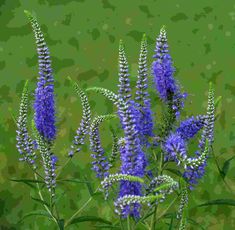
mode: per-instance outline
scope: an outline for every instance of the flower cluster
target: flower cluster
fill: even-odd
[[[138,120],[139,122],[140,113],[136,106],[136,102],[130,99],[131,97],[131,93],[127,59],[126,58],[122,41],[120,42],[119,51],[119,90],[117,106],[118,108],[118,113],[122,126],[124,133],[125,146],[120,146],[121,170],[120,169],[121,174],[128,174],[133,176],[144,177],[145,168],[147,163],[146,158],[141,146],[139,132],[139,127]],[[122,197],[126,195],[135,195],[139,196],[142,195],[142,187],[139,182],[125,181],[121,181],[120,188],[119,197]],[[123,211],[122,216],[125,217],[131,215],[135,217],[139,217],[140,206],[137,202],[136,204],[127,205]]]
[[[55,173],[57,158],[52,152],[52,146],[54,141],[56,137],[55,114],[54,91],[54,79],[52,73],[50,56],[49,55],[49,51],[44,39],[44,37],[39,25],[36,19],[32,14],[25,10],[25,12],[32,26],[35,37],[37,48],[38,57],[39,65],[39,76],[36,90],[35,91],[34,114],[33,132],[36,139],[36,144],[42,158],[43,165],[45,174],[45,182],[50,193],[51,193],[52,198],[55,194],[56,180],[56,175]],[[19,129],[23,129],[25,133],[27,127],[25,126],[27,118],[26,113],[26,108],[27,107],[23,106],[24,114],[24,120],[23,122],[19,120]],[[28,135],[25,135],[25,140],[30,141]],[[28,149],[32,152],[32,141],[30,147]]]
[[[146,36],[144,35],[141,43],[141,47],[139,61],[139,65],[136,89],[137,87],[135,99],[137,107],[139,111],[139,117],[138,121],[139,127],[139,133],[141,141],[142,144],[146,145],[148,144],[147,139],[148,136],[153,136],[153,124],[151,107],[149,95],[148,90],[147,92],[148,86],[148,79],[147,58],[147,43]]]
[[[105,199],[107,199],[108,195],[108,188],[112,186],[115,183],[121,181],[129,181],[142,183],[144,182],[142,178],[134,176],[133,176],[126,174],[121,174],[115,173],[117,174],[112,174],[104,178],[104,179],[101,183],[102,187],[105,192]]]
[[[165,196],[166,195],[171,193],[178,188],[178,183],[171,178],[170,176],[166,175],[162,175],[153,179],[150,183],[147,189],[146,188],[147,194],[154,193],[155,195],[162,194],[164,198]]]
[[[201,148],[202,152],[205,146],[206,140],[207,138],[209,142],[209,145],[213,145],[212,144],[214,140],[214,130],[215,112],[215,108],[214,95],[214,91],[212,87],[212,84],[210,84],[208,95],[208,99],[207,114],[205,121],[205,127],[203,130],[202,137],[199,144],[200,150]]]
[[[186,178],[189,184],[189,187],[192,191],[194,185],[198,183],[198,179],[202,178],[205,172],[205,168],[207,164],[206,159],[207,161],[209,149],[208,143],[207,143],[204,150],[202,154],[201,155],[198,151],[194,154],[198,155],[195,157],[188,157],[185,163],[185,168],[186,168],[183,174],[183,177]]]
[[[169,53],[167,40],[166,31],[164,27],[161,28],[159,38],[158,36],[156,44],[155,55],[152,57],[157,59],[153,62],[152,67],[152,73],[154,78],[154,82],[157,90],[161,99],[170,106],[176,117],[179,117],[179,112],[181,108],[183,108],[184,104],[184,100],[188,94],[184,93],[180,93],[180,88],[173,75],[174,75],[175,69],[172,64],[172,59]]]
[[[193,117],[193,116],[181,122],[180,126],[176,129],[176,133],[178,133],[182,138],[182,139],[186,141],[194,137],[203,127],[205,123],[205,116],[201,115],[200,115],[196,117],[197,118]]]
[[[84,143],[84,140],[86,136],[89,132],[91,117],[91,113],[90,106],[88,102],[88,99],[85,93],[81,90],[79,86],[75,83],[74,86],[75,90],[79,96],[81,100],[82,106],[83,116],[82,114],[82,119],[78,128],[76,132],[76,134],[73,141],[73,145],[71,145],[71,149],[69,153],[70,158],[71,157],[73,156],[75,152],[80,152],[81,148],[81,147]]]
[[[153,203],[158,204],[158,203],[163,201],[163,195],[161,194],[157,195],[144,196],[132,195],[126,195],[122,197],[120,197],[116,200],[114,204],[116,208],[115,211],[118,215],[122,215],[123,214],[123,210],[124,212],[128,206],[135,204],[134,205],[146,204],[149,206]],[[138,212],[137,214],[139,214]]]
[[[45,175],[45,183],[52,197],[56,196],[55,195],[56,179],[56,175],[55,171],[56,167],[57,157],[52,153],[50,144],[46,142],[43,138],[39,133],[35,126],[35,124],[33,124],[33,131],[37,141],[40,154],[42,158]]]
[[[179,133],[173,133],[171,134],[170,134],[165,143],[163,147],[164,150],[166,154],[165,155],[165,161],[168,161],[173,160],[179,164],[186,159],[187,155],[186,144],[184,140]]]
[[[91,125],[90,130],[90,147],[92,152],[94,152],[95,153],[90,155],[96,160],[92,162],[93,167],[91,168],[96,172],[96,176],[99,178],[103,178],[109,175],[109,173],[108,171],[111,165],[110,164],[108,161],[108,160],[104,155],[104,150],[101,145],[100,137],[99,132],[99,126],[103,121],[111,119],[117,117],[114,115],[105,115],[101,116],[95,117]]]
[[[126,103],[121,99],[119,99],[118,107],[119,111],[120,120],[121,120],[124,131],[125,146],[120,146],[121,166],[121,174],[127,174],[135,176],[143,177],[145,169],[146,163],[146,159],[144,153],[141,148],[140,141],[138,136],[138,132],[136,124],[137,120],[136,120],[133,112],[133,108],[130,103]],[[126,195],[141,195],[141,184],[137,182],[121,181],[119,197],[122,197]],[[123,210],[123,217],[125,217],[129,214],[134,215],[132,216],[139,217],[139,212],[140,206],[137,204],[133,204],[133,207],[127,206],[125,210]]]
[[[44,39],[43,33],[42,33],[39,25],[35,17],[33,17],[30,13],[26,11],[26,15],[27,15],[31,23],[34,33],[36,41],[38,55],[39,69],[39,76],[36,90],[35,91],[35,100],[34,104],[35,116],[35,121],[36,127],[41,136],[47,141],[50,142],[54,140],[56,136],[55,116],[54,93],[54,79],[52,73],[51,63],[49,51]]]
[[[177,217],[178,219],[182,218],[182,215],[185,208],[188,204],[188,193],[186,188],[184,189],[183,190],[181,194],[181,199],[179,207],[177,214]]]
[[[129,100],[131,96],[130,91],[131,91],[130,87],[130,83],[128,69],[128,64],[127,59],[125,53],[124,46],[122,40],[120,40],[119,49],[119,82],[120,84],[118,85],[119,89],[119,95],[121,95],[125,102]]]
[[[119,141],[118,137],[113,129],[112,131],[111,129],[112,133],[112,140],[113,138],[112,151],[110,157],[109,156],[110,167],[113,167],[115,163],[116,159],[117,160],[119,152]]]
[[[35,161],[36,156],[35,153],[35,141],[32,140],[29,135],[27,128],[27,123],[28,103],[28,82],[26,82],[22,95],[21,100],[19,112],[19,116],[17,122],[17,129],[16,133],[17,133],[16,139],[17,143],[16,146],[21,156],[20,160],[22,161],[26,161],[27,162],[35,168],[36,168]]]
[[[102,179],[101,184],[106,200],[109,194],[109,188],[115,184],[119,184],[119,191],[115,203],[115,212],[123,218],[131,217],[135,219],[140,218],[142,209],[146,204],[156,210],[157,205],[165,200],[166,196],[176,190],[182,195],[177,217],[180,219],[180,229],[185,229],[185,210],[188,204],[187,187],[191,189],[197,184],[199,179],[204,175],[210,148],[214,140],[214,129],[215,113],[214,92],[211,85],[209,90],[207,111],[207,115],[192,116],[180,122],[179,118],[187,93],[181,93],[181,87],[174,78],[175,70],[169,52],[165,28],[163,26],[157,39],[152,72],[155,86],[161,100],[165,104],[161,123],[159,127],[154,127],[150,97],[148,90],[147,45],[146,35],[142,37],[138,67],[138,72],[136,84],[136,91],[134,97],[131,91],[128,64],[124,48],[123,41],[119,45],[119,89],[117,94],[107,89],[95,87],[86,89],[101,93],[117,106],[117,113],[119,117],[122,130],[122,136],[111,127],[113,143],[111,151],[107,151],[110,155],[108,156],[101,143],[99,128],[102,122],[118,116],[112,114],[96,116],[91,123],[91,109],[85,92],[74,82],[74,88],[81,100],[83,113],[81,121],[68,154],[71,159],[76,152],[80,152],[86,136],[89,133],[91,155],[93,159],[92,168],[97,178]],[[54,83],[49,52],[37,21],[28,11],[26,13],[32,25],[36,40],[40,71],[37,86],[35,93],[33,131],[36,142],[31,139],[28,133],[27,126],[28,96],[27,81],[23,91],[20,107],[19,117],[17,121],[17,147],[22,157],[21,159],[33,166],[36,181],[38,176],[43,177],[38,173],[35,161],[35,151],[39,150],[45,174],[45,184],[51,195],[51,207],[47,206],[38,184],[40,200],[54,221],[60,225],[63,221],[57,218],[57,210],[54,206],[56,183],[56,166],[58,160],[52,149],[56,137],[54,91]],[[202,128],[202,135],[199,144],[199,151],[195,151],[195,157],[189,157],[188,148],[189,141],[197,135]],[[166,167],[170,167],[169,161],[176,161],[179,174],[175,173],[174,177],[162,174]],[[110,168],[115,166],[118,156],[120,156],[120,168],[118,173],[110,174]],[[176,181],[176,176],[180,176],[181,186]],[[76,212],[66,224],[66,226],[72,222]],[[150,139],[154,140],[158,143],[152,144]],[[182,176],[187,181],[187,185],[181,178]],[[153,218],[153,229],[155,229],[155,222]],[[150,153],[157,148],[156,152]],[[155,169],[159,164],[159,168]]]

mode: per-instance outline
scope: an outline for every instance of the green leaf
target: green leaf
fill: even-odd
[[[174,216],[172,214],[171,221],[169,226],[169,230],[173,230],[173,225],[174,221],[173,223],[174,219]]]
[[[99,217],[93,216],[79,216],[81,217],[74,218],[69,224],[69,225],[74,224],[76,224],[82,222],[89,222],[89,221],[93,222],[97,222],[104,223],[109,225],[113,225],[112,224],[111,222]]]
[[[230,165],[230,161],[234,159],[235,157],[234,155],[233,157],[232,157],[225,161],[222,169],[221,172],[220,171],[222,177],[225,178],[226,175],[229,169]]]
[[[179,170],[175,169],[167,168],[163,170],[166,170],[176,175],[181,177],[182,175],[182,174]]]
[[[215,100],[215,107],[216,109],[221,102],[222,96],[218,96]]]
[[[202,204],[196,206],[196,207],[200,207],[214,205],[222,205],[235,206],[235,200],[231,199],[218,199],[216,200],[212,200]]]
[[[33,183],[43,183],[45,182],[40,180],[26,179],[9,179],[12,181],[17,182],[21,182],[26,183],[24,182]]]
[[[31,197],[34,201],[41,203],[43,205],[47,205],[45,206],[49,207],[49,204],[46,202],[42,200],[37,198]]]
[[[94,192],[94,190],[91,185],[91,183],[89,180],[87,183],[86,181],[87,188],[89,192],[90,196],[93,196]],[[87,180],[87,178],[88,177],[84,176],[84,179]]]
[[[64,219],[60,219],[59,221],[58,219],[58,225],[60,230],[64,230]]]
[[[106,225],[95,225],[94,227],[97,229],[101,228],[101,229],[105,228],[110,229],[120,229],[120,226],[116,226]]]
[[[44,181],[40,181],[27,179],[10,179],[11,181],[23,183],[27,185],[31,188],[36,189],[36,186],[31,183],[44,183]]]
[[[61,179],[56,181],[59,183],[60,182],[71,182],[78,183],[82,183],[86,184],[87,183],[91,183],[89,181],[83,180],[84,181],[77,179]]]
[[[38,211],[34,211],[27,213],[29,214],[24,215],[23,218],[18,222],[22,222],[25,218],[27,218],[31,216],[42,216],[46,217],[51,218],[51,215],[46,212],[47,211],[41,210],[36,210]]]
[[[205,230],[205,228],[203,228],[202,224],[197,223],[197,222],[190,218],[187,218],[187,221],[192,224],[198,226],[200,229]]]

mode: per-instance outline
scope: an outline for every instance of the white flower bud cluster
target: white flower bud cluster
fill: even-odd
[[[161,194],[159,195],[154,195],[144,196],[130,195],[126,195],[122,197],[118,198],[114,204],[116,208],[115,211],[118,215],[120,215],[122,214],[122,210],[124,210],[126,206],[137,203],[138,204],[146,204],[149,206],[154,202],[158,203],[163,201],[163,195]]]
[[[91,112],[90,107],[87,96],[86,95],[79,86],[75,83],[74,86],[76,92],[79,96],[81,100],[83,113],[82,115],[82,119],[78,128],[76,132],[77,135],[75,135],[73,143],[71,146],[71,151],[69,152],[69,156],[71,157],[73,156],[75,152],[80,152],[81,148],[81,147],[84,143],[85,138],[89,131],[91,119]]]
[[[202,134],[201,141],[200,139],[199,148],[200,146],[201,150],[204,150],[205,146],[206,139],[208,139],[209,143],[209,145],[213,145],[212,144],[214,140],[214,129],[215,113],[215,109],[214,92],[214,88],[213,90],[211,83],[210,85],[208,95],[208,101],[207,112],[207,116],[205,120],[205,123],[204,128]]]
[[[160,194],[162,194],[164,197],[165,199],[165,195],[172,193],[172,192],[178,188],[178,182],[174,181],[170,176],[166,175],[162,175],[153,179],[150,183],[149,187],[147,189],[147,194],[154,193],[155,195]]]
[[[115,93],[110,90],[100,87],[92,87],[85,90],[88,91],[94,91],[100,93],[107,98],[116,104],[118,99],[118,97]]]
[[[187,189],[185,189],[182,191],[181,198],[181,199],[179,207],[177,214],[177,218],[180,219],[182,218],[182,214],[185,208],[188,204],[188,194]]]
[[[206,161],[208,154],[209,151],[207,139],[206,141],[206,145],[204,150],[201,155],[200,155],[197,157],[191,157],[186,159],[185,164],[185,169],[187,166],[193,169],[197,168],[201,165],[204,164],[205,160]]]
[[[125,181],[138,182],[142,183],[144,182],[142,178],[136,176],[132,176],[127,174],[121,174],[118,173],[114,174],[110,174],[109,176],[105,177],[103,181],[101,182],[102,188],[104,191],[105,195],[105,199],[107,199],[109,194],[108,193],[108,188],[112,186],[115,183],[123,180]]]

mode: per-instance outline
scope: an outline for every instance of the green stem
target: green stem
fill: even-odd
[[[128,214],[127,221],[127,229],[130,230],[131,230],[130,220],[130,216]]]
[[[161,215],[157,217],[155,221],[156,221],[162,218],[162,216],[164,216],[169,209],[174,203],[177,199],[178,199],[179,195],[178,196],[174,198],[174,199],[169,205],[162,213],[161,211]]]
[[[88,202],[85,202],[81,208],[74,213],[68,221],[66,221],[64,227],[68,226],[75,217],[81,212],[82,212],[85,207],[90,203],[93,198],[92,196],[86,201]],[[97,192],[99,188],[99,187],[94,191]]]
[[[122,223],[122,218],[120,216],[120,225],[122,230],[124,230],[123,221]]]
[[[233,191],[230,187],[226,181],[222,176],[221,174],[221,170],[218,162],[213,149],[213,146],[211,146],[212,152],[211,150],[214,159],[215,161],[215,163],[217,167],[221,177],[224,183],[229,190],[230,192],[234,192]]]
[[[52,218],[55,223],[58,224],[58,222],[56,218],[54,216],[49,208],[44,204],[45,205],[43,205],[46,210]],[[36,185],[37,183],[38,193],[40,198],[44,203],[45,201],[42,195],[39,184],[37,181]],[[38,179],[36,172],[35,174],[34,172],[35,180],[39,180]]]
[[[26,162],[29,164],[27,164],[29,167],[33,172],[35,174],[40,177],[40,178],[44,180],[43,176],[40,175],[36,170],[37,169],[33,169],[29,162]]]
[[[154,210],[154,212],[152,216],[151,223],[151,230],[155,230],[156,219],[157,213],[157,205],[155,205]]]
[[[62,171],[68,164],[71,160],[72,159],[70,156],[69,160],[68,158],[64,165],[60,168],[59,169],[58,173],[57,171],[56,180],[62,172]]]

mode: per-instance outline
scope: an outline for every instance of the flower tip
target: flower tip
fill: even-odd
[[[124,47],[123,48],[124,44],[123,46],[123,41],[124,40],[120,39],[119,44],[119,49],[123,49]]]
[[[30,15],[31,14],[28,10],[24,10],[24,12],[26,15]]]
[[[166,30],[166,25],[162,25],[161,30]]]
[[[32,18],[33,16],[31,12],[27,10],[24,10],[25,15],[29,18]]]
[[[71,83],[72,80],[70,76],[67,76],[67,78]]]
[[[212,90],[213,88],[212,82],[209,82],[209,89]]]

